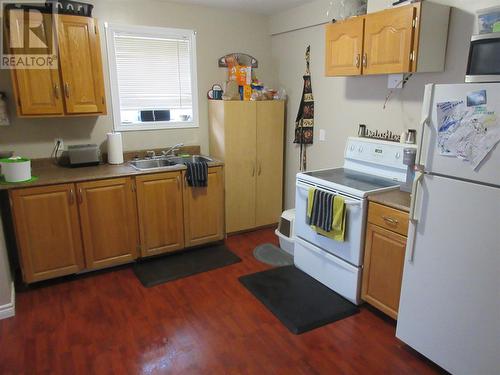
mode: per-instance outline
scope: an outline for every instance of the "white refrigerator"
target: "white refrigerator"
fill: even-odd
[[[476,84],[434,85],[426,85],[423,105],[421,127],[419,135],[420,141],[417,157],[421,172],[417,172],[413,188],[410,221],[396,336],[404,342],[452,374],[462,375],[487,375],[500,374],[500,144],[496,144],[476,170],[470,163],[454,156],[442,155],[450,149],[440,148],[446,136],[443,130],[442,111],[438,110],[438,104],[464,102],[459,105],[471,113],[476,107],[478,112],[486,111],[491,115],[494,110],[500,122],[500,84]]]

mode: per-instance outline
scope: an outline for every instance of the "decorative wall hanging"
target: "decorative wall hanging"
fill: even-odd
[[[227,69],[228,65],[234,65],[234,61],[239,65],[246,66],[250,66],[253,68],[258,68],[258,60],[251,56],[247,54],[243,53],[231,53],[218,59],[218,67],[222,68],[226,67]]]
[[[313,144],[314,108],[314,100],[312,90],[310,71],[310,45],[306,49],[305,57],[306,63],[306,74],[303,76],[304,84],[302,97],[295,124],[295,136],[294,143],[299,144],[300,145],[299,166],[300,171],[303,171],[307,169],[307,145]]]

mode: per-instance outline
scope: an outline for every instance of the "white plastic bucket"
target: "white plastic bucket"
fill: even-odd
[[[2,159],[0,160],[1,168],[1,172],[3,175],[6,182],[22,182],[30,180],[32,178],[31,173],[31,162],[29,159],[17,157],[12,157],[14,158]]]

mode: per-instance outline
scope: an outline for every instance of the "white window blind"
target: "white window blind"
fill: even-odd
[[[120,130],[136,130],[179,127],[190,127],[197,126],[196,56],[195,33],[189,30],[136,26],[116,25],[107,24],[106,29],[115,129]],[[160,121],[155,119],[146,121],[141,115],[142,111],[165,111],[169,113],[166,120]]]
[[[168,109],[183,109],[192,107],[190,60],[190,50],[189,41],[184,39],[166,39],[130,36],[126,35],[116,35],[114,40],[121,110]]]

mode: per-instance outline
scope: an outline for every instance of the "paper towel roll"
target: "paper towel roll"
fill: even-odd
[[[124,162],[123,155],[123,148],[122,137],[121,133],[107,133],[108,151],[108,164],[121,164]]]

